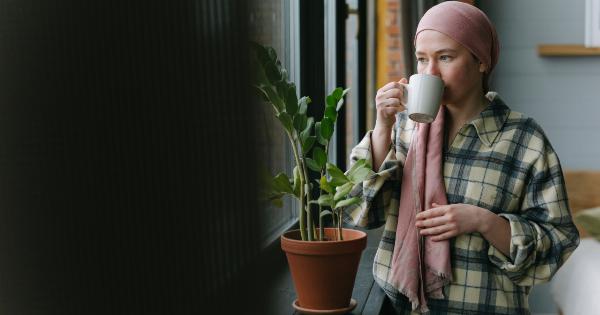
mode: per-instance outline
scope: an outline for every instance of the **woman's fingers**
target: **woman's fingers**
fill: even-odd
[[[447,219],[443,216],[439,216],[431,218],[422,220],[417,220],[415,224],[416,224],[417,227],[421,228],[425,228],[438,226],[447,223]]]
[[[451,231],[453,231],[453,227],[450,225],[443,224],[441,225],[419,230],[420,235],[433,235],[437,236],[444,233]]]
[[[431,240],[436,241],[441,241],[449,239],[458,235],[457,231],[453,230],[448,230],[450,231],[440,234],[436,235],[431,237]]]
[[[385,85],[378,90],[377,94],[384,93],[391,89],[398,89],[402,88],[402,86],[399,82],[393,81],[391,82],[390,82]]]
[[[380,108],[387,107],[401,107],[401,104],[399,99],[395,98],[391,98],[389,99],[383,100],[376,105]]]
[[[416,217],[417,220],[421,220],[429,218],[441,216],[445,214],[446,210],[443,206],[441,207],[435,207],[424,211],[417,214]]]
[[[377,91],[377,94],[375,99],[377,111],[377,125],[381,124],[387,127],[392,126],[395,122],[397,113],[404,111],[404,107],[401,102],[403,94],[402,90],[403,86],[398,82],[389,82]]]
[[[393,88],[383,92],[379,93],[376,97],[376,101],[381,101],[392,98],[398,99],[402,99],[404,93],[402,88]]]

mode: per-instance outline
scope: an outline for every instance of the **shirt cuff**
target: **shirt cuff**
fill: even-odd
[[[509,273],[509,277],[511,277],[510,273],[513,273],[513,276],[518,276],[531,265],[534,258],[533,252],[535,251],[535,231],[529,222],[516,215],[504,213],[498,215],[508,220],[511,228],[510,251],[510,257],[508,257],[495,247],[490,244],[488,251],[488,256],[491,262],[499,268]]]

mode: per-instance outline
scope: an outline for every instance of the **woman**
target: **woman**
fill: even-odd
[[[531,119],[509,109],[495,92],[488,92],[488,78],[497,62],[499,45],[494,27],[483,12],[471,5],[455,1],[447,1],[431,8],[420,21],[414,39],[418,73],[432,74],[441,78],[445,85],[441,108],[433,124],[416,123],[408,119],[402,99],[404,78],[399,82],[391,82],[379,89],[376,99],[377,117],[376,125],[352,151],[351,162],[364,158],[369,159],[376,173],[374,177],[364,182],[360,188],[364,201],[361,206],[347,211],[353,224],[372,228],[386,224],[375,259],[373,271],[375,279],[388,295],[397,313],[426,312],[433,314],[529,314],[527,296],[530,289],[535,284],[548,281],[578,245],[579,236],[571,218],[559,160],[541,128]]]

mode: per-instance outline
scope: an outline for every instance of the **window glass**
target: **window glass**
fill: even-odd
[[[293,26],[290,22],[290,7],[289,0],[267,0],[263,1],[253,1],[250,5],[250,13],[251,39],[261,44],[274,47],[281,62],[293,78],[290,46],[290,30]],[[259,155],[259,166],[273,175],[284,170],[290,177],[293,166],[291,150],[284,132],[280,125],[279,121],[275,118],[270,104],[265,103],[257,109],[258,146],[257,150]],[[286,197],[282,209],[267,203],[261,204],[260,214],[262,218],[263,225],[261,229],[263,243],[267,245],[276,238],[295,221],[296,215],[295,203],[290,197]]]
[[[346,86],[351,88],[345,99],[345,128],[346,132],[345,139],[345,147],[346,151],[344,157],[348,160],[351,150],[359,142],[358,117],[357,107],[359,102],[358,97],[359,72],[358,65],[358,38],[359,26],[358,5],[357,0],[347,0],[349,12],[345,27],[345,43],[346,41],[345,52],[346,65],[345,72],[345,78]]]

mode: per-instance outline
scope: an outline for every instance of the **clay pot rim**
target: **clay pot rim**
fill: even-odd
[[[347,238],[340,241],[305,241],[287,237],[291,234],[300,234],[299,230],[295,229],[287,232],[281,235],[281,247],[287,254],[316,255],[322,256],[337,255],[343,255],[357,252],[361,252],[366,248],[367,240],[367,234],[363,231],[352,229],[342,229],[350,232],[356,237]],[[328,228],[331,230],[335,230],[335,228]]]
[[[285,232],[280,236],[287,241],[291,242],[314,243],[325,243],[329,244],[342,243],[346,243],[351,241],[355,241],[363,238],[367,236],[366,232],[355,229],[347,228],[343,228],[342,230],[355,232],[359,235],[350,239],[338,240],[326,240],[322,241],[316,240],[310,241],[306,241],[299,239],[289,237],[290,234],[296,233],[300,234],[299,229],[290,230]],[[337,230],[337,228],[325,228],[325,230]]]

